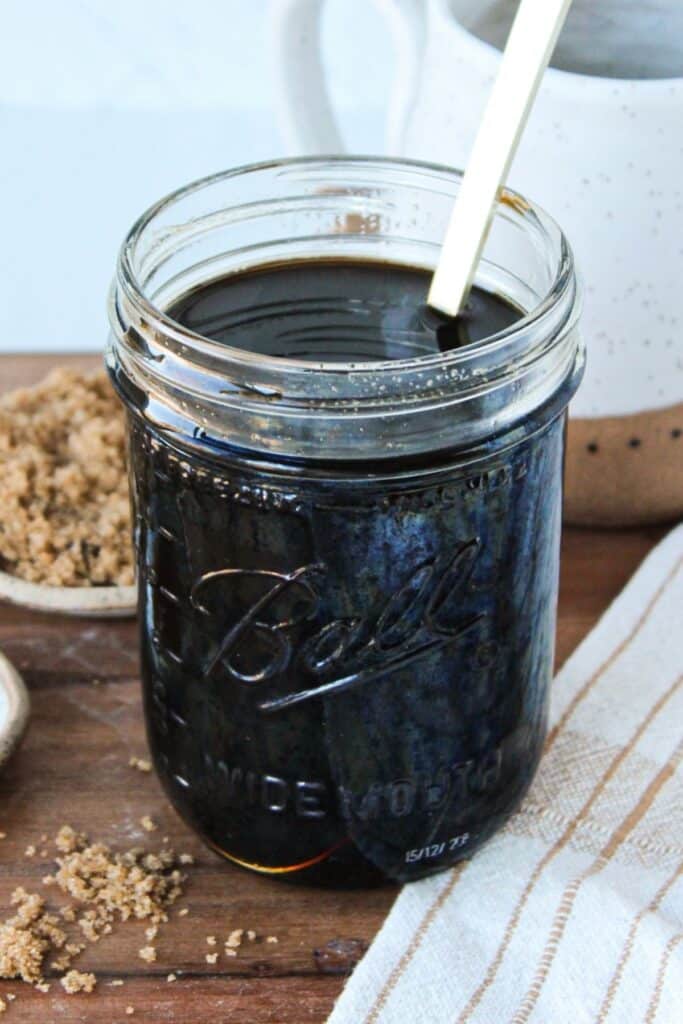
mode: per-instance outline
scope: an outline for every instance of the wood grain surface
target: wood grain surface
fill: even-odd
[[[151,1024],[300,1024],[324,1022],[350,971],[378,930],[397,892],[392,887],[371,891],[339,892],[293,887],[241,871],[204,849],[171,809],[153,775],[143,774],[128,766],[130,755],[146,756],[137,671],[135,623],[69,619],[38,614],[0,605],[0,646],[21,671],[31,691],[33,714],[24,743],[0,773],[0,830],[8,834],[0,843],[0,917],[7,916],[10,894],[17,885],[39,892],[50,859],[24,856],[29,844],[43,850],[42,834],[52,835],[66,822],[119,850],[138,844],[154,850],[165,835],[175,849],[196,855],[182,903],[190,912],[181,918],[174,909],[156,941],[158,962],[146,965],[137,954],[146,943],[143,923],[124,923],[85,951],[76,966],[96,972],[99,982],[93,995],[67,996],[54,979],[47,995],[16,982],[0,982],[0,998],[13,991],[17,997],[2,1020],[39,1024],[46,1022],[120,1024],[129,1021]],[[623,531],[565,530],[557,650],[560,664],[584,636],[663,532],[658,528]],[[0,358],[0,389],[36,381],[55,360],[55,356]],[[206,964],[206,935],[217,935],[220,946],[233,928],[254,929],[260,938],[229,959],[221,954],[216,965]],[[151,836],[140,827],[140,818],[148,813],[160,826]],[[58,360],[88,367],[98,362],[92,356]],[[116,977],[125,980],[121,988],[107,984]],[[171,970],[179,977],[173,984],[164,980]],[[266,943],[267,935],[277,935],[278,944]]]

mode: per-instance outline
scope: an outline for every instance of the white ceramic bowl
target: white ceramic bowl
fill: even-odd
[[[135,615],[137,602],[137,586],[65,587],[44,585],[25,581],[6,573],[0,572],[0,600],[35,610],[76,616],[103,617],[126,617]]]
[[[30,706],[28,693],[22,679],[10,661],[0,651],[0,766],[7,759],[21,738],[28,721]]]

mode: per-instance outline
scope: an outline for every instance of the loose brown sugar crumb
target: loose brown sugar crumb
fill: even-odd
[[[233,929],[225,943],[227,948],[237,948],[241,945],[244,932],[243,929]]]
[[[16,390],[0,398],[0,569],[26,580],[53,585],[78,586],[133,583],[134,575],[130,531],[130,506],[125,466],[125,424],[123,411],[104,371],[90,376],[61,367],[51,372],[38,386]]]
[[[172,973],[169,973],[166,979],[168,983],[176,982],[177,978],[176,974]]]
[[[218,952],[208,953],[205,955],[205,959],[208,964],[216,964],[218,957]]]
[[[140,820],[140,824],[146,831],[150,832],[155,831],[158,827],[149,815],[144,815]]]
[[[158,925],[153,925],[145,930],[145,935],[146,939],[150,942],[154,940],[158,933]]]
[[[211,935],[207,936],[206,935],[206,940],[207,944],[211,946],[215,946],[217,941],[215,936]]]
[[[255,941],[256,937],[256,932],[253,930],[248,930],[247,933],[247,937],[248,941],[252,942]]]
[[[78,920],[78,924],[85,938],[92,943],[99,942],[101,921],[97,914],[94,910],[88,910]]]
[[[84,834],[78,833],[69,825],[63,825],[59,831],[55,839],[55,844],[58,850],[63,853],[72,853],[86,845],[86,838]]]
[[[70,970],[60,981],[67,994],[86,993],[90,993],[94,990],[96,983],[96,978],[94,974],[80,972],[76,970]]]
[[[28,845],[25,851],[25,855],[27,858],[31,858],[35,855],[36,851],[36,847],[33,845]]]
[[[272,935],[271,935],[266,938],[266,942],[268,943],[275,944],[279,942],[279,940],[276,936]]]
[[[70,968],[72,959],[68,954],[66,954],[51,962],[52,969],[58,972],[65,972]]]
[[[179,861],[181,865],[192,865],[195,863],[195,859],[193,855],[185,853],[179,854]]]
[[[129,760],[129,766],[134,768],[143,773],[149,773],[152,769],[151,761],[141,758],[132,755]]]
[[[237,953],[236,949],[226,947],[225,950],[225,955],[231,957],[236,957]]]
[[[112,987],[119,987],[124,985],[124,981],[121,979],[114,979],[108,984]]]
[[[4,1013],[7,1009],[7,1005],[4,1000],[0,997],[0,1013]]]
[[[35,988],[42,993],[45,994],[49,993],[50,989],[50,984],[43,982],[35,984]]]
[[[139,950],[138,954],[141,959],[148,963],[155,962],[157,958],[156,948],[148,944],[148,946],[143,947]]]
[[[188,908],[183,908],[178,911],[178,916],[182,917],[187,916],[189,912]]]
[[[126,1015],[133,1015],[135,1011],[133,1006],[127,1006],[125,1010]]]
[[[150,871],[158,871],[163,869],[164,863],[163,858],[154,854],[146,854],[143,858],[142,863],[145,868]]]
[[[16,994],[10,992],[6,994],[6,1000],[9,1002],[13,1002],[16,998]]]

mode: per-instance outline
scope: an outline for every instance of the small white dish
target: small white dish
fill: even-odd
[[[9,660],[0,651],[0,766],[8,758],[21,738],[28,722],[30,707],[28,692],[21,677]]]
[[[0,571],[0,599],[16,605],[39,611],[57,613],[75,616],[108,617],[126,617],[135,615],[137,603],[137,586],[61,587],[29,582]]]

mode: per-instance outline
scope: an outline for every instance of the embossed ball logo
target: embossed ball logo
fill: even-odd
[[[447,559],[433,559],[414,569],[383,605],[364,614],[337,618],[319,625],[326,566],[318,562],[285,573],[258,569],[228,568],[204,573],[193,585],[190,596],[193,607],[221,627],[218,642],[204,665],[205,678],[223,670],[239,684],[255,688],[284,675],[311,681],[310,686],[258,701],[263,712],[274,712],[316,697],[333,695],[369,683],[397,669],[401,669],[454,642],[483,616],[462,614],[462,604],[481,543],[476,537],[458,547]]]

